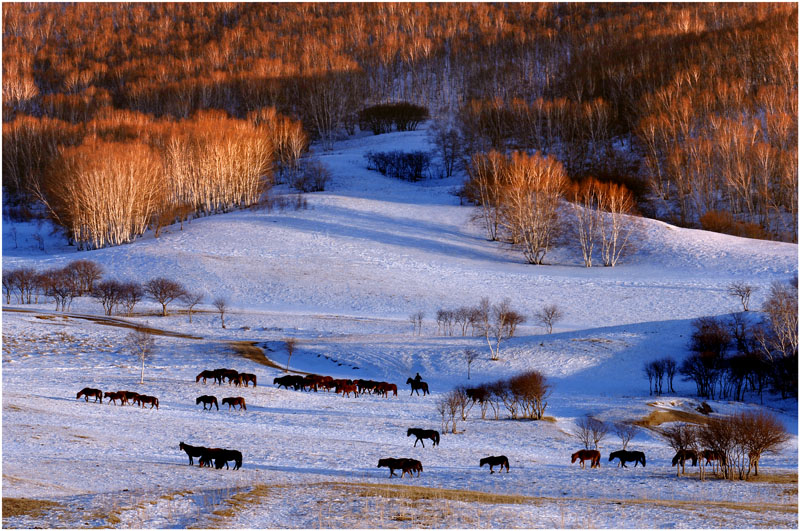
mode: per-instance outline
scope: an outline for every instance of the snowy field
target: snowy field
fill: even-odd
[[[736,482],[675,476],[670,448],[651,430],[641,430],[629,447],[647,453],[647,468],[618,469],[606,456],[621,446],[613,434],[603,443],[601,469],[581,470],[569,460],[580,444],[569,434],[586,413],[609,422],[642,420],[655,411],[694,411],[694,384],[676,380],[676,395],[650,397],[643,364],[668,355],[680,361],[686,354],[692,318],[736,312],[739,303],[725,292],[729,283],[740,279],[757,287],[751,307],[760,308],[771,282],[798,274],[797,246],[688,230],[649,220],[635,253],[613,268],[584,268],[576,250],[562,247],[547,255],[547,266],[530,266],[504,244],[486,241],[481,228],[470,221],[475,208],[458,205],[458,179],[405,183],[366,170],[365,151],[429,149],[424,131],[352,138],[319,155],[335,175],[326,192],[306,195],[308,209],[242,211],[199,219],[121,247],[78,253],[50,234],[47,224],[3,222],[3,268],[31,265],[44,270],[82,257],[103,264],[107,278],[144,281],[156,275],[172,278],[207,297],[190,325],[185,314],[158,317],[155,304],[141,304],[134,317],[97,321],[103,309],[91,298],[76,299],[68,316],[53,312],[52,304],[3,307],[3,497],[48,500],[59,504],[35,514],[3,518],[3,527],[463,527],[797,527],[797,401],[769,397],[761,404],[711,401],[718,414],[762,408],[778,414],[793,437],[778,453],[764,456],[762,481]],[[456,434],[443,434],[439,447],[414,447],[407,428],[442,429],[435,403],[454,386],[498,380],[528,369],[543,371],[554,388],[543,421],[481,420],[477,405]],[[434,318],[437,309],[476,304],[485,295],[495,303],[506,297],[529,319],[503,347],[499,361],[492,361],[483,338],[439,335]],[[339,377],[384,380],[398,384],[399,396],[347,398],[329,393],[303,393],[270,385],[288,361],[283,339],[299,340],[289,368]],[[178,443],[239,449],[245,457],[240,471],[191,467]],[[173,333],[156,336],[157,353],[145,368],[145,384],[140,384],[137,361],[123,348],[127,322]],[[77,401],[74,395],[82,388],[126,389],[159,397],[160,410]],[[220,367],[258,374],[258,388],[240,388],[194,382],[199,371]],[[382,457],[412,457],[424,463],[420,478],[393,478],[376,463]],[[194,398],[204,394],[245,397],[248,411],[203,411]],[[531,316],[546,304],[558,304],[566,313],[550,336]],[[477,465],[482,456],[508,455],[512,472],[492,475]],[[431,384],[432,396],[412,397],[404,382],[418,371]],[[232,307],[224,330],[209,301],[222,294]],[[256,343],[266,356],[243,357],[234,342]],[[468,347],[480,351],[468,381],[462,353]],[[409,315],[420,310],[426,314],[422,335],[413,335]],[[43,236],[43,251],[33,237]]]

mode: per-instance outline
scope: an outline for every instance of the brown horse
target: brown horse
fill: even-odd
[[[216,380],[217,375],[217,371],[211,370],[205,370],[198,374],[196,378],[196,383],[199,383],[200,379],[202,378],[204,385],[208,379],[212,379]]]
[[[124,395],[121,394],[121,392],[106,392],[104,396],[109,402],[113,402],[116,406],[116,400],[120,400],[121,404],[123,404],[124,399]]]
[[[122,398],[122,404],[124,405],[129,402],[133,404],[139,396],[139,393],[128,391],[118,391]]]
[[[507,473],[509,473],[509,462],[507,456],[491,456],[484,458],[480,459],[480,468],[486,464],[490,465],[490,474],[494,473],[493,472],[493,466],[500,466],[499,470],[501,473],[504,466],[506,469]]]
[[[389,383],[385,382],[379,382],[376,388],[377,393],[381,396],[388,397],[390,392],[392,392],[394,396],[397,396],[397,388],[396,384]]]
[[[102,390],[98,389],[90,388],[86,387],[77,393],[76,399],[81,399],[82,395],[87,403],[90,397],[94,397],[96,402],[99,400],[102,404],[103,394]]]
[[[238,379],[238,375],[239,375],[238,371],[230,369],[222,369],[219,374],[220,378],[220,384],[227,378],[229,385],[235,383]]]
[[[242,383],[247,387],[249,387],[249,383],[253,382],[252,383],[255,388],[257,383],[257,378],[255,374],[247,373],[240,373],[239,375],[241,383]]]
[[[698,457],[705,460],[705,466],[712,465],[712,470],[716,475],[718,466],[726,466],[727,464],[726,455],[722,452],[707,449],[702,451]]]
[[[599,451],[595,450],[585,450],[580,450],[572,454],[571,459],[571,463],[575,463],[577,459],[580,460],[580,467],[585,470],[585,461],[588,460],[592,463],[590,468],[600,468],[600,463],[601,455]]]
[[[342,383],[336,387],[335,391],[337,394],[340,393],[344,396],[349,397],[351,392],[357,398],[359,395],[358,387],[356,384],[352,384]]]
[[[210,411],[212,406],[216,406],[219,411],[219,406],[216,397],[209,395],[204,395],[196,398],[196,405],[198,405],[202,402],[204,406],[202,410],[206,410],[206,406],[207,404]]]
[[[153,396],[143,395],[139,395],[134,399],[136,404],[137,402],[143,409],[146,403],[151,405],[150,410],[154,407],[158,410],[159,406],[158,398]]]
[[[693,450],[682,449],[677,451],[672,461],[672,466],[680,465],[680,469],[676,469],[679,476],[680,472],[685,474],[685,465],[686,461],[691,459],[692,463],[691,467],[697,465],[698,457],[697,453]]]
[[[227,397],[222,399],[222,405],[229,404],[229,411],[232,407],[239,406],[240,410],[244,409],[245,410],[247,409],[245,403],[245,399],[242,397]]]

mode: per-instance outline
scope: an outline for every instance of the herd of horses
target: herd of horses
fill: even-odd
[[[233,469],[236,470],[240,468],[242,464],[242,454],[239,450],[234,450],[218,448],[208,448],[200,446],[192,446],[180,441],[179,449],[186,452],[189,457],[190,466],[194,464],[194,457],[199,457],[199,467],[207,466],[211,468],[212,464],[216,469],[221,469],[223,465],[229,470],[228,462],[231,461],[235,462]]]
[[[275,378],[272,384],[289,389],[316,392],[320,390],[341,394],[346,397],[368,394],[388,398],[390,393],[397,397],[397,385],[387,382],[362,379],[353,380],[349,379],[335,379],[330,376],[323,376],[315,374],[308,374],[303,376],[297,375],[287,375]]]
[[[352,393],[356,397],[365,393],[388,397],[391,391],[397,397],[397,385],[389,383],[363,379],[354,380],[340,379],[312,374],[302,375],[287,375],[275,378],[273,384],[290,389],[316,392],[320,389],[348,396]],[[191,466],[195,457],[199,457],[199,467],[229,468],[228,462],[235,461],[234,470],[241,468],[242,454],[236,450],[193,446],[180,442],[179,448],[188,454]],[[83,397],[86,402],[91,398],[102,403],[104,398],[111,403],[129,404],[159,408],[158,398],[129,391],[104,392],[99,389],[87,387],[77,393],[77,399]],[[226,382],[230,385],[249,387],[250,381],[256,386],[256,375],[223,368],[214,370],[205,370],[196,376],[196,382],[211,380],[220,385]],[[672,466],[680,466],[685,472],[685,464],[690,461],[692,466],[696,466],[699,459],[705,459],[705,465],[726,465],[725,454],[709,450],[698,452],[691,450],[679,450],[672,460]],[[407,472],[411,478],[415,471],[418,477],[423,468],[420,461],[408,458],[385,458],[379,460],[378,467],[389,467],[391,477],[395,476],[395,470],[401,470],[401,479]],[[633,462],[635,467],[639,465],[646,466],[645,453],[638,451],[619,450],[610,453],[608,461],[619,460],[618,466],[627,468],[626,463]],[[571,454],[571,462],[580,461],[580,467],[585,469],[587,460],[592,468],[600,468],[601,455],[599,451],[584,449]],[[419,441],[424,449],[424,439],[430,439],[434,447],[440,444],[440,433],[434,429],[408,428],[407,437],[415,436],[414,448]],[[509,462],[507,456],[487,456],[480,460],[480,468],[488,464],[492,475],[496,466],[509,472]],[[196,405],[203,404],[203,410],[219,409],[217,398],[211,395],[202,395],[196,399]],[[222,399],[222,404],[234,409],[247,410],[244,397],[227,397]],[[422,390],[424,395],[429,393],[428,384],[416,378],[408,378],[406,383],[410,385],[413,393]],[[475,401],[481,401],[482,396],[469,396]],[[480,389],[468,389],[474,394]]]
[[[247,373],[241,373],[232,369],[221,368],[214,370],[205,370],[196,376],[196,383],[199,383],[202,378],[204,384],[208,379],[212,379],[216,383],[222,385],[226,379],[229,385],[233,384],[238,387],[243,386],[248,387],[251,382],[255,388],[257,384],[257,378],[255,374]]]
[[[103,392],[103,390],[86,387],[77,393],[77,399],[84,398],[87,403],[90,397],[96,399],[93,401],[102,403],[104,397],[110,403],[114,403],[116,406],[116,401],[119,400],[121,405],[126,405],[129,403],[133,405],[139,405],[143,408],[149,404],[151,410],[154,406],[158,411],[159,407],[159,402],[157,397],[137,393],[129,391]]]

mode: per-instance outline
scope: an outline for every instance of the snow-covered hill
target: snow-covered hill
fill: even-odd
[[[797,526],[797,487],[797,402],[769,399],[765,405],[711,402],[722,413],[764,407],[778,413],[794,436],[780,453],[763,458],[764,470],[776,474],[771,482],[723,482],[674,477],[670,450],[652,431],[642,431],[631,445],[648,453],[647,469],[616,469],[605,461],[618,440],[608,436],[601,470],[579,470],[568,459],[578,445],[569,435],[576,419],[588,413],[607,421],[641,420],[656,408],[692,410],[694,385],[677,381],[675,396],[649,397],[643,364],[666,355],[684,358],[692,318],[736,312],[739,302],[726,294],[729,282],[741,279],[757,287],[752,306],[758,309],[771,283],[798,274],[797,246],[683,229],[647,219],[635,253],[613,268],[583,268],[576,250],[560,247],[547,256],[548,266],[530,266],[504,244],[486,241],[481,228],[470,221],[475,209],[458,204],[458,179],[405,183],[365,170],[364,152],[394,149],[429,149],[425,131],[354,137],[316,155],[335,175],[326,192],[306,195],[308,209],[242,211],[199,219],[123,246],[78,254],[36,224],[3,223],[3,266],[53,267],[83,257],[102,264],[110,278],[144,280],[157,275],[171,277],[207,294],[204,310],[189,323],[185,314],[158,318],[145,303],[129,321],[202,338],[157,337],[158,352],[139,385],[137,365],[122,345],[128,330],[76,317],[51,316],[51,305],[18,307],[37,313],[3,312],[3,496],[52,499],[66,506],[37,518],[4,519],[5,526],[116,525],[124,526],[343,527],[532,527],[587,526],[640,527]],[[436,448],[414,448],[404,432],[409,427],[439,428],[436,402],[454,386],[495,380],[531,368],[544,372],[554,388],[546,413],[554,422],[481,421],[477,410]],[[278,390],[269,383],[282,372],[233,353],[229,341],[258,342],[281,367],[288,361],[282,339],[296,337],[299,347],[289,362],[292,369],[343,377],[387,380],[401,385],[399,397],[350,399],[328,394]],[[476,304],[484,296],[496,302],[506,297],[529,319],[503,347],[500,361],[492,361],[482,338],[438,335],[434,318],[437,309]],[[240,449],[246,458],[238,472],[190,468],[178,442]],[[160,397],[159,411],[75,401],[75,392],[86,386],[107,390],[130,389]],[[473,500],[440,489],[428,494],[355,495],[358,485],[388,483],[510,495],[499,501]],[[194,383],[197,372],[224,366],[258,374],[260,387],[239,389]],[[420,478],[388,479],[376,460],[392,456],[417,457],[426,467]],[[247,412],[201,411],[194,398],[206,393],[247,398]],[[558,304],[566,314],[550,335],[531,318],[544,304]],[[511,458],[511,474],[491,475],[477,467],[480,457],[501,453]],[[431,385],[433,396],[409,398],[405,379],[419,371]],[[225,295],[233,309],[224,330],[209,301]],[[102,314],[101,306],[89,298],[74,301],[73,314]],[[408,315],[419,310],[426,312],[422,335],[413,335]],[[480,350],[467,382],[463,350]],[[43,252],[33,238],[34,233],[45,237]]]

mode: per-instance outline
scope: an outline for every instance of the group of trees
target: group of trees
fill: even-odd
[[[415,151],[407,152],[395,150],[387,152],[368,152],[365,156],[368,163],[368,169],[377,171],[382,174],[393,178],[415,182],[425,179],[429,175],[429,171],[431,164],[431,155],[423,151]]]
[[[358,113],[360,130],[370,130],[376,135],[392,131],[392,125],[399,131],[413,131],[423,121],[429,117],[429,112],[427,108],[407,102],[400,102],[396,103],[388,103],[375,105],[365,108]]]
[[[491,407],[495,421],[499,418],[500,411],[505,408],[511,419],[519,419],[542,420],[547,405],[547,401],[552,390],[545,376],[537,371],[527,371],[507,379],[502,379],[473,388],[458,387],[443,396],[437,404],[437,409],[441,416],[443,431],[447,431],[448,426],[452,426],[452,432],[456,434],[456,420],[466,421],[471,410],[476,403],[480,405],[481,419],[485,419],[487,412]]]
[[[54,268],[43,271],[38,271],[30,266],[4,270],[2,274],[2,281],[6,304],[10,304],[13,296],[19,304],[38,304],[40,298],[52,298],[55,304],[55,310],[68,311],[74,299],[83,296],[90,296],[102,306],[105,314],[110,316],[116,313],[121,313],[128,316],[132,315],[136,305],[147,298],[161,305],[161,316],[168,316],[168,306],[178,301],[184,305],[190,324],[196,306],[203,303],[205,296],[200,292],[193,292],[177,281],[163,277],[155,277],[143,283],[135,281],[121,281],[114,279],[104,279],[104,269],[98,263],[88,260],[76,260],[61,268]],[[225,328],[224,315],[228,308],[227,298],[217,297],[211,302],[220,315],[222,328]]]
[[[710,451],[723,458],[718,462],[723,477],[727,479],[749,479],[751,472],[757,476],[760,459],[764,453],[775,451],[784,443],[789,440],[789,436],[781,422],[771,413],[761,411],[757,412],[745,412],[727,416],[710,418],[705,424],[698,425],[677,423],[661,430],[661,435],[676,452],[683,450],[695,451],[697,455],[704,451]],[[701,458],[697,460],[700,467],[700,480],[704,479],[705,459]],[[676,470],[679,476],[685,469],[679,466]]]
[[[691,353],[676,368],[685,380],[695,382],[698,397],[744,401],[746,392],[756,393],[762,399],[764,390],[770,389],[784,397],[798,395],[798,293],[797,278],[785,282],[773,282],[762,308],[762,315],[758,320],[749,313],[734,313],[729,318],[703,317],[693,321],[689,349]],[[650,383],[650,393],[662,394],[662,378],[666,375],[668,379],[668,391],[673,392],[672,381],[677,364],[669,357],[645,364],[644,370]],[[741,300],[744,311],[749,308],[749,298],[755,288],[740,282],[729,286],[729,293]]]
[[[758,225],[766,236],[796,240],[797,192],[797,6],[792,4],[727,5],[617,4],[288,4],[16,4],[3,9],[3,185],[26,200],[47,199],[68,230],[88,246],[106,245],[140,231],[162,193],[173,206],[188,203],[201,213],[247,204],[258,190],[252,176],[262,176],[264,160],[290,172],[308,137],[329,146],[338,135],[355,133],[361,111],[408,101],[408,109],[425,108],[451,122],[436,135],[450,176],[457,151],[465,158],[492,150],[536,151],[560,164],[571,178],[595,177],[630,184],[641,173],[662,203],[658,209],[689,225],[720,212],[732,216],[729,226]],[[146,188],[107,235],[84,236],[100,224],[75,210],[80,201],[99,201],[87,192],[95,175],[122,174],[107,185],[122,188],[131,181],[146,183],[159,162],[170,177],[161,189]],[[123,113],[130,117],[115,139],[104,136],[100,123]],[[149,137],[153,121],[167,121],[178,131],[159,142]],[[36,188],[50,168],[60,169],[67,184]],[[284,118],[265,127],[249,117],[267,109]],[[209,191],[193,192],[198,172],[215,183]],[[529,246],[527,229],[515,225],[510,237]],[[210,109],[226,115],[220,125],[202,121]],[[520,202],[531,201],[530,182],[521,182]],[[142,169],[125,170],[135,153]],[[543,241],[527,252],[539,261]],[[54,197],[56,193],[77,194],[79,199]],[[394,124],[401,128],[422,118],[418,117]],[[108,163],[95,152],[109,151]],[[366,112],[363,127],[373,127]]]
[[[712,398],[729,398],[735,400],[744,400],[745,392],[749,390],[763,396],[764,389],[768,387],[782,396],[797,396],[798,385],[797,372],[798,349],[797,342],[797,330],[798,300],[796,279],[788,282],[774,282],[763,308],[764,317],[756,323],[740,314],[733,314],[728,320],[712,317],[703,317],[692,322],[693,330],[690,342],[691,353],[679,367],[679,371],[687,380],[696,382],[698,396]]]
[[[669,357],[666,357],[661,359],[655,360],[645,364],[644,371],[648,378],[650,395],[661,395],[664,391],[664,379],[666,376],[666,392],[670,393],[674,393],[673,381],[677,370],[677,364],[675,360]]]
[[[147,115],[125,111],[109,111],[86,123],[72,124],[49,118],[20,117],[3,127],[3,168],[9,190],[38,199],[45,205],[54,221],[64,229],[69,239],[82,250],[129,242],[152,226],[157,228],[195,216],[224,211],[257,203],[272,184],[272,168],[276,163],[281,172],[294,172],[307,142],[300,124],[269,110],[260,110],[241,120],[228,117],[220,111],[200,111],[187,120],[155,119]]]
[[[480,218],[490,240],[504,239],[519,248],[530,264],[542,264],[546,254],[559,236],[564,233],[564,225],[569,224],[571,236],[580,249],[586,267],[592,267],[595,248],[599,251],[603,266],[615,266],[628,246],[636,225],[635,219],[629,215],[635,210],[633,196],[624,185],[589,178],[570,183],[562,164],[554,158],[517,151],[507,154],[496,151],[474,154],[467,169],[469,177],[464,189],[464,195],[480,207]],[[570,216],[565,218],[560,210],[561,201],[564,197],[570,201]]]

